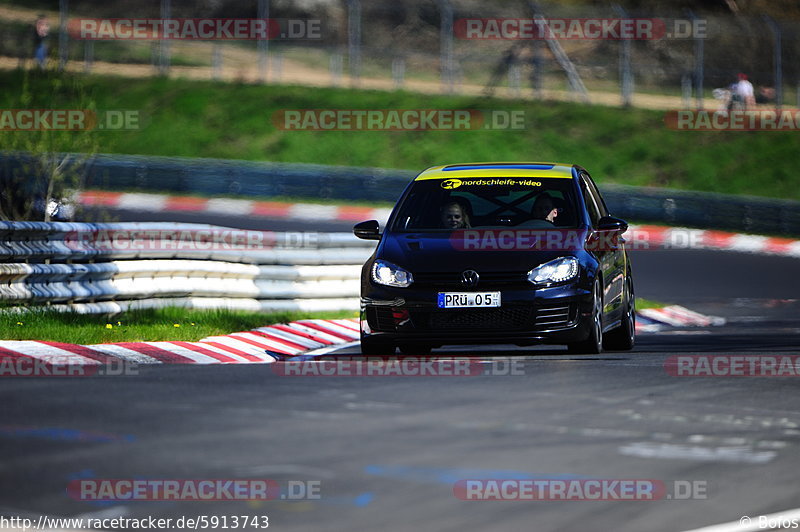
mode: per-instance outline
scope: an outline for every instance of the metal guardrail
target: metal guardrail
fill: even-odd
[[[250,197],[286,196],[323,198],[346,201],[378,201],[394,203],[416,174],[406,170],[208,159],[118,155],[97,155],[85,167],[85,186],[89,188],[208,195],[240,195]],[[655,188],[625,186],[604,183],[603,176],[595,176],[610,210],[614,215],[634,222],[651,223],[798,237],[800,233],[800,202],[766,198]],[[0,159],[0,184],[5,172],[10,172],[24,160],[24,155],[17,154]]]
[[[406,170],[203,159],[101,155],[93,160],[87,171],[87,186],[95,188],[128,189],[214,195],[237,194],[248,196],[287,196],[328,198],[338,200],[378,201],[395,202],[416,173]],[[613,214],[632,221],[746,232],[800,236],[800,202],[754,197],[605,184],[600,175],[599,186]]]
[[[373,251],[375,243],[359,240],[349,233],[328,233],[298,242],[295,234],[247,231],[201,224],[141,223],[89,224],[84,223],[0,222],[0,256],[5,262],[0,264],[0,299],[7,303],[46,304],[58,310],[113,313],[135,308],[149,308],[175,305],[196,308],[223,308],[257,310],[357,310],[361,266]]]

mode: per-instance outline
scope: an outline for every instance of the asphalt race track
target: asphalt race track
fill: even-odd
[[[293,377],[277,375],[272,365],[140,367],[137,376],[81,378],[3,379],[0,391],[1,512],[20,515],[153,517],[267,515],[272,529],[297,531],[324,530],[549,530],[680,531],[800,507],[796,473],[800,458],[800,403],[796,380],[790,377],[674,377],[664,363],[671,355],[800,355],[800,289],[798,260],[728,252],[663,250],[636,252],[633,257],[637,296],[679,304],[728,319],[726,326],[672,330],[639,336],[634,352],[575,357],[558,348],[448,348],[434,353],[472,357],[491,373],[514,367],[516,375],[489,374],[467,377]],[[319,481],[319,500],[193,502],[149,501],[100,503],[74,500],[64,492],[70,481],[84,478],[123,479],[274,479],[282,485],[290,481]],[[461,479],[654,479],[666,486],[666,496],[656,501],[463,501],[454,496],[453,485]],[[258,219],[180,215],[175,220],[277,230],[348,230],[350,223],[312,224]],[[119,220],[145,220],[148,216],[117,212]],[[680,488],[692,483],[698,487],[686,500]],[[358,354],[356,346],[342,349],[337,354]]]

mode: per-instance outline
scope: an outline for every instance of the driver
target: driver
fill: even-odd
[[[558,215],[558,208],[556,207],[552,197],[547,193],[541,193],[535,200],[531,213],[532,219],[524,223],[525,226],[547,229],[555,227],[554,221]]]

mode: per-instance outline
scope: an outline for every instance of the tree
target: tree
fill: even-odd
[[[0,142],[2,162],[0,169],[0,220],[51,220],[54,202],[68,202],[71,195],[82,186],[84,167],[97,151],[96,133],[92,129],[96,123],[96,106],[88,94],[81,79],[74,75],[53,70],[39,71],[19,71],[18,94],[7,99],[8,108],[0,110]],[[53,120],[53,110],[79,111],[84,120],[77,123],[80,129],[72,130],[65,128],[76,123],[60,125]],[[44,118],[40,121],[30,120],[30,113],[19,113],[20,110],[33,112]]]

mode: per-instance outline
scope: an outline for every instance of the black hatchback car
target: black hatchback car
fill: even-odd
[[[403,354],[425,354],[435,347],[456,344],[566,344],[571,352],[597,353],[604,349],[631,350],[635,340],[635,302],[631,267],[622,236],[628,223],[611,216],[588,172],[579,166],[548,163],[481,163],[432,167],[418,175],[402,194],[382,233],[376,220],[359,223],[353,229],[358,238],[380,240],[375,252],[363,267],[361,281],[361,350],[366,355],[391,355],[398,346]]]

